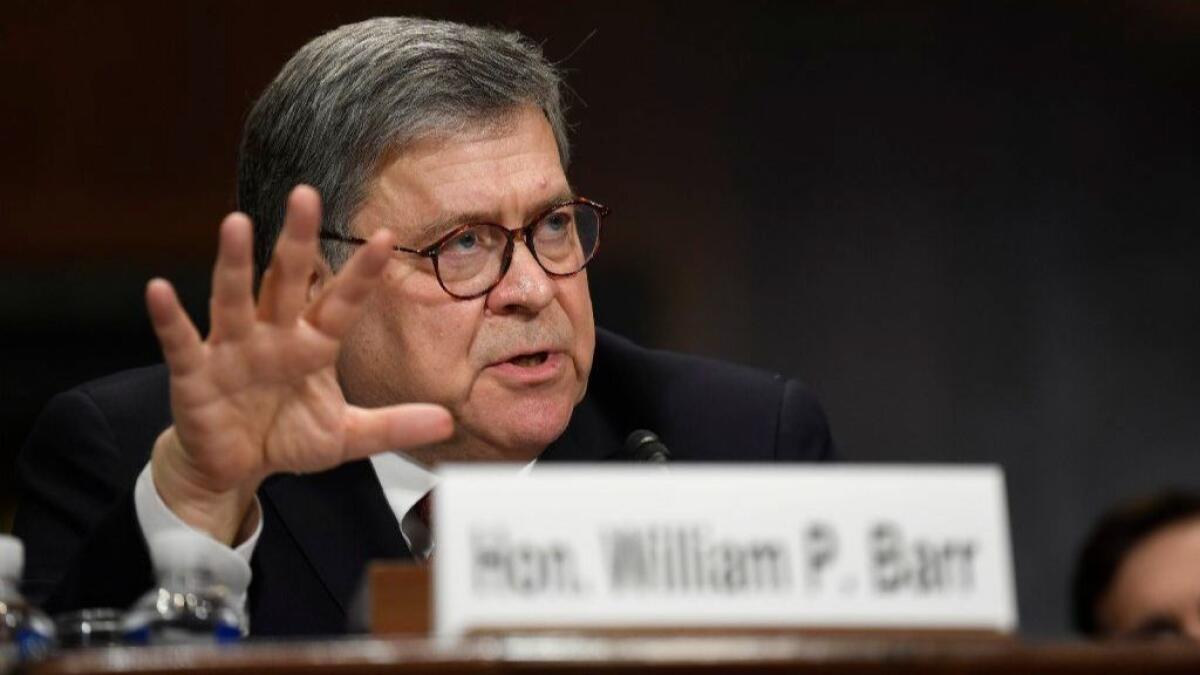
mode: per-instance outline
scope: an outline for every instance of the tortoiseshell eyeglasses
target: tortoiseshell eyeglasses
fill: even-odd
[[[516,240],[519,236],[543,270],[551,277],[566,277],[579,273],[593,258],[598,250],[602,219],[611,211],[606,207],[585,198],[580,197],[556,205],[544,211],[522,228],[510,230],[496,223],[464,224],[425,248],[417,249],[396,245],[393,250],[431,258],[439,285],[451,296],[465,300],[485,295],[498,285],[510,267]],[[366,244],[366,240],[342,235],[328,230],[321,230],[320,238],[356,245]]]

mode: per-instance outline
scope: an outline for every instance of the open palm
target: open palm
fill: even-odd
[[[404,404],[368,410],[347,404],[333,369],[343,335],[359,314],[391,254],[392,236],[384,230],[375,234],[328,284],[312,289],[320,215],[319,198],[313,189],[301,185],[291,193],[284,225],[256,303],[252,294],[251,223],[243,214],[230,214],[222,224],[212,289],[210,334],[203,341],[168,282],[156,278],[147,287],[147,305],[169,369],[173,426],[163,433],[155,447],[151,465],[155,484],[165,503],[186,522],[228,542],[235,540],[259,483],[274,472],[316,472],[379,452],[430,443],[448,437],[453,429],[448,411],[436,405]]]

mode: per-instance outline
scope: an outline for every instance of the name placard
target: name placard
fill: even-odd
[[[667,470],[635,465],[577,465],[541,466],[523,476],[507,466],[454,465],[446,467],[435,495],[434,624],[437,635],[457,637],[473,629],[777,627],[852,629],[943,629],[1011,632],[1017,624],[1003,471],[993,466],[927,466],[671,465]]]

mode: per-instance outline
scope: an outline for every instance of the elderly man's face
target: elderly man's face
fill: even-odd
[[[595,335],[586,271],[564,279],[547,276],[522,242],[517,242],[508,274],[486,296],[470,300],[454,299],[439,286],[431,259],[398,252],[361,317],[344,342],[338,363],[339,376],[349,402],[372,407],[412,401],[441,403],[452,412],[456,425],[455,438],[440,447],[418,449],[409,453],[425,463],[467,459],[530,460],[565,429],[575,404],[583,397],[592,361]],[[547,207],[572,196],[560,162],[554,135],[544,115],[532,106],[519,109],[509,123],[418,143],[384,167],[351,225],[352,233],[363,238],[380,228],[392,228],[402,246],[424,248],[463,222],[493,222],[513,230],[521,227]]]
[[[1200,642],[1200,556],[1200,518],[1195,518],[1165,527],[1149,536],[1132,550],[1122,563],[1099,607],[1098,619],[1108,634],[1114,637],[1137,638],[1181,637]]]

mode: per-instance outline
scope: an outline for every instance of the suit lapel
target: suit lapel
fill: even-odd
[[[301,476],[281,474],[271,478],[262,486],[261,495],[271,502],[292,539],[326,588],[344,611],[349,608],[367,563],[372,560],[393,558],[412,559],[412,555],[405,545],[396,518],[387,502],[371,463],[365,460],[346,464],[326,472]],[[599,462],[615,458],[622,448],[623,434],[609,417],[601,413],[593,397],[589,395],[575,408],[568,429],[539,456],[539,462]]]
[[[363,460],[346,464],[326,472],[301,476],[279,475],[265,482],[262,491],[275,508],[289,533],[319,578],[345,612],[350,606],[367,563],[373,559],[412,558],[401,536],[398,523],[384,496],[378,479],[369,461]]]

